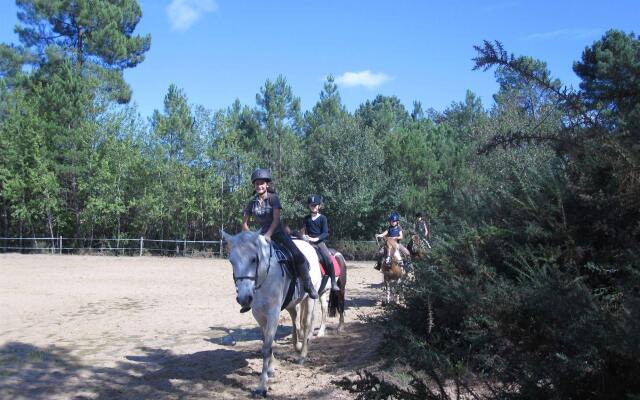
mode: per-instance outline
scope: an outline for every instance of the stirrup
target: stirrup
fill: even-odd
[[[338,285],[336,284],[338,283],[333,282],[331,285],[331,290],[334,291],[340,291],[340,289]]]

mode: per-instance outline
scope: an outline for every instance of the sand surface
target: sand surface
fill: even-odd
[[[251,313],[239,314],[230,264],[225,260],[179,258],[34,255],[0,254],[0,399],[229,399],[249,397],[257,385],[261,362],[260,352],[261,334]],[[359,316],[378,312],[381,295],[381,274],[372,268],[373,262],[348,262],[346,329],[341,335],[336,335],[337,318],[328,319],[327,336],[313,339],[305,366],[296,365],[297,355],[290,342],[291,325],[286,312],[282,313],[274,350],[278,363],[276,377],[269,381],[269,397],[276,399],[349,399],[354,397],[330,382],[375,363],[377,345],[381,339],[376,329],[361,322]]]

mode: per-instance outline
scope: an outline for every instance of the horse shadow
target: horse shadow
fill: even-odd
[[[233,397],[245,397],[250,393],[247,388],[254,378],[247,360],[255,357],[255,352],[223,349],[196,352],[192,354],[175,354],[165,349],[143,348],[138,349],[142,354],[125,356],[125,361],[118,362],[115,367],[100,367],[83,364],[66,349],[55,346],[42,347],[20,342],[11,342],[0,347],[0,398],[27,398],[37,400],[55,397],[81,399],[182,398],[209,396],[223,391]]]
[[[377,299],[373,298],[351,298],[346,300],[346,308],[372,307],[374,307],[377,303]]]
[[[216,337],[203,339],[206,341],[217,345],[228,346],[235,346],[238,342],[259,341],[263,340],[262,330],[258,327],[250,328],[231,328],[220,326],[218,327],[214,326],[209,328],[210,330],[217,333]],[[283,340],[292,334],[292,326],[278,325],[274,339],[277,340]]]

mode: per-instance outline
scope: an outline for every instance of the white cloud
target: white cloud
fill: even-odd
[[[549,40],[562,38],[573,39],[588,39],[593,38],[599,36],[603,33],[603,30],[599,28],[593,29],[562,29],[548,32],[536,33],[531,34],[525,37],[525,39],[542,40]]]
[[[336,78],[336,83],[347,87],[364,86],[370,89],[378,86],[391,79],[391,77],[383,73],[373,73],[368,70],[358,72],[346,72]]]
[[[173,30],[183,31],[189,28],[206,13],[214,11],[217,9],[217,5],[214,0],[172,0],[168,7],[166,8],[166,12]]]

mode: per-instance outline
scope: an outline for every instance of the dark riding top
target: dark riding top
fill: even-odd
[[[318,238],[318,241],[314,243],[319,243],[323,242],[327,239],[329,235],[328,228],[328,224],[327,217],[321,214],[314,220],[310,214],[304,217],[303,221],[305,229],[305,233],[309,236],[314,238]]]
[[[261,226],[260,234],[264,234],[267,232],[273,221],[273,210],[282,208],[278,195],[275,193],[268,192],[265,199],[261,200],[258,195],[254,196],[247,204],[244,210],[244,215],[249,216],[253,215],[256,223]],[[277,233],[283,230],[280,222],[273,233]]]
[[[415,222],[414,228],[416,232],[425,237],[428,235],[428,230],[427,225],[425,220],[420,220]]]

